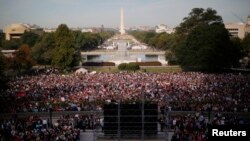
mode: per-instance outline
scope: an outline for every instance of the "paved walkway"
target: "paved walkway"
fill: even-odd
[[[92,130],[87,130],[84,132],[81,131],[80,136],[80,141],[94,141],[94,134]]]
[[[94,131],[92,130],[87,130],[84,132],[81,131],[80,136],[80,141],[94,141]],[[169,132],[168,137],[168,141],[171,141],[171,138],[173,134],[173,132]],[[159,133],[159,136],[164,137],[163,133],[161,133],[163,132]],[[163,137],[162,139],[158,139],[157,141],[163,141],[164,139]],[[128,140],[131,141],[141,141],[137,139],[138,140]],[[105,140],[101,139],[101,141],[108,141],[104,139]],[[154,141],[152,139],[149,141]],[[147,139],[144,140],[147,141]],[[125,139],[124,141],[126,141]]]

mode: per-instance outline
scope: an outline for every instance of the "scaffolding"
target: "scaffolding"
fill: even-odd
[[[152,106],[149,101],[145,101],[145,97],[143,91],[141,94],[141,101],[133,102],[128,106],[121,102],[119,98],[116,103],[111,104],[111,109],[112,110],[108,111],[111,114],[107,114],[107,110],[106,109],[106,113],[104,107],[103,119],[104,117],[104,129],[94,129],[94,141],[103,141],[114,140],[121,141],[121,140],[125,141],[129,140],[130,141],[146,141],[150,140],[159,141],[169,141],[169,134],[168,136],[169,128],[169,118],[168,109],[166,105],[162,115],[158,110],[158,105],[156,104]],[[159,118],[161,117],[164,124],[159,124]],[[109,125],[111,128],[105,126]]]

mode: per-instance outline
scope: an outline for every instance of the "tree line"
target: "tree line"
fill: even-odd
[[[68,28],[66,24],[62,24],[58,26],[57,31],[50,33],[44,33],[41,35],[36,34],[32,32],[26,32],[22,35],[20,39],[4,40],[4,34],[0,34],[0,47],[5,50],[9,49],[13,49],[17,50],[14,58],[5,58],[6,66],[9,69],[21,70],[22,69],[26,70],[31,68],[34,64],[43,65],[49,65],[62,68],[64,69],[68,68],[72,68],[73,66],[78,65],[81,60],[80,52],[95,49],[107,39],[111,37],[114,34],[111,32],[107,32],[105,31],[97,33],[91,33],[89,32],[83,33],[80,31],[73,31]]]
[[[162,49],[166,51],[166,60],[168,60],[170,64],[179,64],[185,69],[197,70],[204,71],[222,71],[225,69],[235,67],[241,67],[241,65],[246,68],[250,68],[249,61],[245,63],[246,57],[250,58],[250,36],[249,34],[242,40],[238,38],[233,38],[229,33],[225,27],[221,16],[218,15],[216,11],[210,8],[205,9],[201,8],[194,8],[189,14],[188,16],[184,18],[180,25],[175,28],[175,32],[171,34],[165,33],[160,33],[140,31],[132,31],[131,34],[140,41],[146,43],[154,48],[158,49]]]

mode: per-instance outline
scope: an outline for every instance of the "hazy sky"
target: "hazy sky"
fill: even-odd
[[[191,9],[197,7],[202,8],[206,8],[210,7],[217,10],[218,14],[222,16],[224,22],[240,22],[240,19],[246,20],[247,16],[250,15],[250,0],[0,0],[0,27],[1,29],[7,25],[13,23],[23,23],[36,24],[42,27],[57,27],[59,24],[64,23],[71,27],[90,27],[94,26],[99,28],[102,24],[106,27],[118,27],[119,25],[120,8],[123,7],[125,16],[124,22],[127,27],[143,25],[154,26],[163,23],[172,26],[176,26],[181,22],[183,18],[187,16]]]

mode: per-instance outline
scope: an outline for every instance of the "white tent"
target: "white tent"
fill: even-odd
[[[76,70],[75,72],[76,74],[80,74],[83,73],[81,74],[88,73],[88,70],[84,68],[80,68]]]
[[[112,46],[109,46],[105,48],[108,50],[112,50],[116,47]]]
[[[92,72],[89,73],[91,74],[96,74],[97,72],[96,71],[92,71]]]

